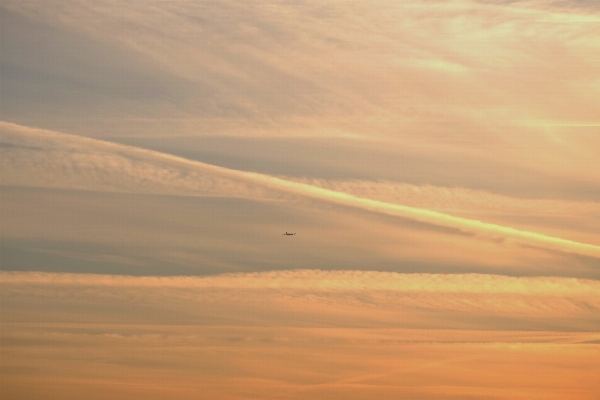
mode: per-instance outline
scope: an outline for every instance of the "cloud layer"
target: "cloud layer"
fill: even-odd
[[[276,271],[259,274],[236,274],[207,277],[138,277],[74,274],[0,273],[3,327],[0,341],[3,390],[11,394],[61,396],[79,387],[104,388],[96,397],[138,395],[162,399],[174,394],[185,399],[209,393],[218,398],[280,398],[370,396],[382,397],[451,398],[467,396],[505,398],[525,398],[539,394],[591,399],[599,389],[593,376],[600,370],[598,354],[600,300],[598,282],[563,278],[516,278],[488,275],[397,274],[350,271]],[[520,375],[531,369],[544,372],[522,381]]]
[[[484,121],[536,124],[597,124],[597,65],[592,61],[597,53],[597,9],[581,7],[581,3],[544,1],[490,2],[456,0],[443,4],[414,1],[395,4],[380,2],[374,7],[340,1],[323,4],[273,2],[258,8],[244,2],[153,2],[152,6],[143,8],[122,2],[61,1],[51,6],[12,1],[3,3],[12,20],[21,19],[20,24],[7,24],[6,65],[26,68],[29,73],[41,82],[37,94],[58,100],[55,111],[72,116],[77,110],[114,117],[151,118],[158,113],[162,117],[202,119],[240,119],[246,127],[256,126],[251,120],[309,121],[315,118],[341,131],[369,125],[359,122],[366,117],[387,129],[374,135],[390,134],[399,127],[423,129],[422,122],[444,120],[462,127],[487,125]],[[15,100],[15,115],[23,114],[28,92],[8,91]],[[27,78],[7,68],[7,89],[17,83],[23,85]],[[18,31],[19,26],[32,26],[27,36]],[[348,123],[333,120],[340,117],[348,118]],[[73,102],[78,95],[87,101]],[[570,98],[569,105],[557,99]]]

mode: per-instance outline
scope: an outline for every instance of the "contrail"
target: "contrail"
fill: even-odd
[[[453,228],[468,232],[493,236],[499,236],[522,244],[538,246],[543,248],[600,258],[600,246],[550,236],[542,234],[484,222],[477,220],[459,217],[439,212],[359,197],[349,194],[298,182],[283,179],[259,173],[234,170],[182,158],[175,156],[165,155],[181,161],[194,163],[228,176],[253,182],[272,189],[276,189],[289,193],[371,211],[409,219],[416,221],[440,226]]]
[[[600,258],[600,246],[549,236],[529,231],[519,230],[513,228],[455,216],[439,212],[354,196],[343,192],[339,192],[302,183],[290,181],[262,174],[239,171],[235,171],[238,175],[269,187],[296,194],[347,206],[359,208],[366,210],[405,218],[425,223],[454,228],[464,231],[495,236],[499,235],[506,239],[511,239],[522,244],[533,245],[553,250],[575,253],[582,255]]]
[[[111,154],[118,154],[135,159],[144,159],[150,163],[166,162],[176,169],[190,169],[200,173],[214,173],[220,176],[254,184],[261,187],[281,192],[389,215],[429,224],[457,229],[463,231],[522,244],[553,250],[600,258],[600,246],[546,235],[447,214],[429,210],[355,196],[350,194],[253,172],[234,170],[151,150],[68,134],[25,127],[8,123],[0,123],[0,128],[8,128],[30,137],[37,136],[35,142],[39,144],[42,138],[48,140],[53,149],[67,147],[69,141],[76,142],[81,146],[89,146],[97,151],[106,152],[107,156]],[[77,159],[71,161],[77,164]],[[68,158],[70,154],[64,154]]]

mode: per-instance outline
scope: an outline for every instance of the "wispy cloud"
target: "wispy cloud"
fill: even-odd
[[[292,196],[314,199],[327,202],[473,233],[494,239],[500,238],[545,248],[595,257],[600,257],[599,246],[456,216],[436,211],[356,196],[348,193],[256,173],[227,169],[158,152],[64,134],[21,127],[12,124],[2,123],[4,145],[2,161],[3,173],[1,182],[5,185],[19,185],[149,193],[165,193],[185,195],[222,195],[263,200],[274,199],[288,199]]]
[[[379,2],[372,6],[340,1],[324,4],[272,2],[261,7],[230,1],[192,3],[183,1],[155,2],[148,8],[125,2],[87,1],[62,1],[47,5],[5,0],[4,7],[34,28],[26,36],[12,24],[7,24],[6,51],[8,65],[26,67],[33,77],[7,70],[5,81],[24,85],[33,78],[42,83],[31,89],[32,96],[11,89],[10,115],[24,117],[26,104],[38,95],[57,102],[43,107],[63,115],[63,125],[83,111],[88,116],[119,118],[123,125],[110,125],[117,132],[143,132],[134,126],[145,119],[144,130],[159,136],[164,128],[171,134],[210,134],[201,121],[223,134],[237,120],[236,134],[261,134],[268,131],[286,135],[318,130],[320,135],[335,131],[362,136],[411,138],[411,131],[432,140],[467,140],[474,135],[489,142],[508,136],[517,140],[524,133],[519,127],[520,121],[530,119],[597,123],[597,70],[597,8],[577,8],[590,2],[563,2],[541,1],[498,2],[455,0],[443,4],[417,1]],[[81,134],[114,135],[100,117],[97,127],[79,123]],[[147,122],[163,118],[188,119],[193,123],[161,123],[158,128]],[[58,42],[78,52],[78,58],[66,58]],[[45,54],[40,42],[57,49]],[[80,41],[66,41],[65,32],[78,37]],[[213,118],[221,119],[220,125],[209,122]],[[45,57],[34,56],[39,49]]]
[[[149,386],[132,383],[159,379],[162,385],[149,387],[160,393],[167,388],[185,398],[216,389],[215,398],[236,398],[248,391],[268,398],[274,389],[292,398],[302,398],[308,393],[314,398],[358,392],[406,396],[418,393],[424,397],[478,395],[494,391],[498,397],[514,398],[513,377],[505,370],[522,371],[533,368],[564,378],[548,380],[536,374],[536,386],[519,387],[518,394],[549,393],[571,393],[571,379],[586,379],[576,387],[580,394],[593,393],[597,386],[592,377],[599,369],[596,346],[600,305],[598,281],[563,278],[519,278],[475,274],[447,275],[305,270],[203,277],[138,277],[74,274],[0,273],[3,329],[1,335],[3,382],[8,389],[26,392],[25,381],[62,393],[61,378],[68,375],[70,384],[100,385],[96,377],[102,376],[108,389],[133,394]],[[436,382],[460,380],[447,391]],[[78,375],[71,374],[76,364]]]
[[[512,277],[496,275],[474,274],[405,274],[391,272],[357,271],[292,270],[252,273],[228,274],[204,277],[169,277],[147,276],[136,277],[119,275],[73,274],[33,272],[0,272],[0,284],[26,284],[82,286],[150,287],[161,288],[212,288],[235,289],[289,289],[319,291],[358,290],[426,293],[454,293],[511,294],[573,296],[584,296],[597,297],[600,292],[600,282],[595,280],[552,277]]]
[[[599,285],[597,281],[566,278],[517,278],[494,275],[466,274],[406,274],[354,271],[297,270],[242,274],[230,274],[207,277],[167,277],[23,272],[1,272],[0,277],[4,298],[10,305],[2,312],[12,312],[14,305],[33,303],[59,314],[63,312],[59,302],[61,296],[68,296],[72,305],[79,304],[86,308],[95,303],[111,308],[121,304],[129,304],[114,317],[127,315],[140,308],[161,306],[151,317],[160,320],[170,320],[169,312],[179,309],[182,324],[197,320],[238,321],[245,313],[250,318],[264,323],[272,319],[281,319],[282,325],[294,321],[305,321],[312,324],[330,321],[333,326],[359,327],[477,329],[504,330],[508,329],[597,330],[600,308]],[[148,317],[138,316],[137,321],[149,323]]]

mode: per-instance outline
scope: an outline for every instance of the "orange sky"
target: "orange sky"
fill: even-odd
[[[592,0],[321,2],[162,1],[133,4],[121,1],[55,0],[45,3],[9,0],[1,2],[0,93],[0,398],[201,398],[430,399],[597,398],[600,342],[600,7]]]

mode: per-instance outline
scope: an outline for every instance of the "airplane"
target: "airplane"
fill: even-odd
[[[283,234],[281,235],[291,236],[297,234],[295,233],[288,233],[287,231]]]

